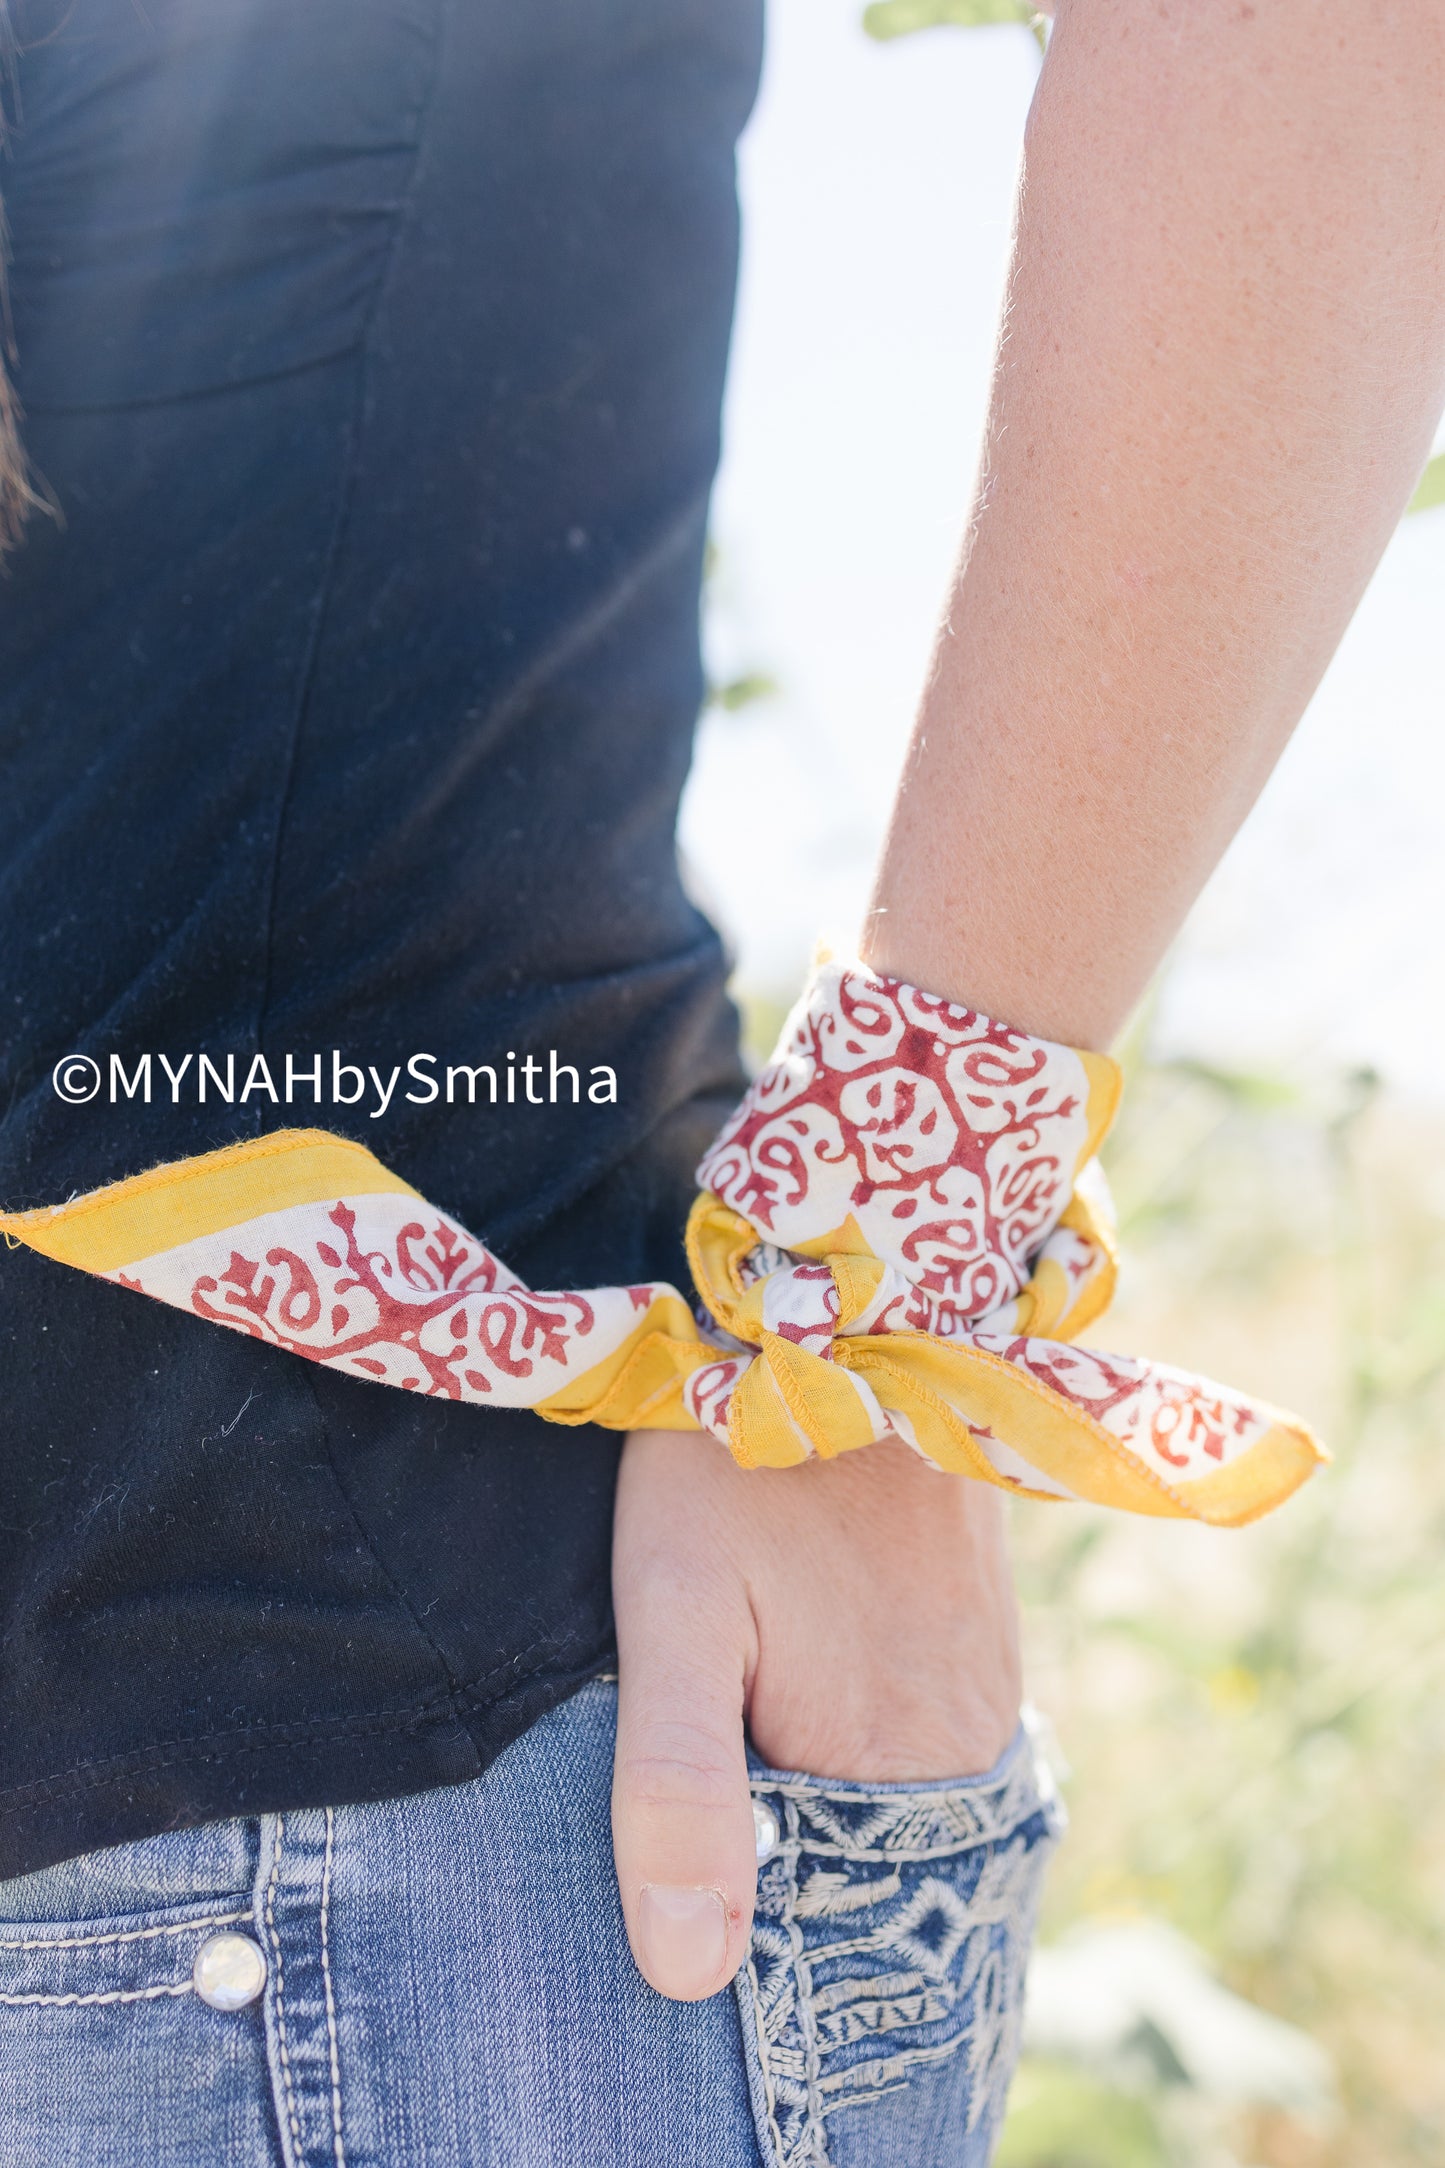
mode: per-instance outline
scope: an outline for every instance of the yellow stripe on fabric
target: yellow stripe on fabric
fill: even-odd
[[[868,1258],[876,1254],[864,1235],[855,1216],[850,1212],[840,1225],[817,1236],[795,1241],[789,1246],[792,1253],[817,1262],[833,1252]]]
[[[420,1198],[419,1193],[383,1166],[365,1146],[320,1130],[284,1130],[192,1158],[164,1165],[92,1192],[68,1205],[0,1215],[0,1230],[59,1262],[99,1274],[138,1264],[149,1256],[290,1207],[368,1194],[397,1193]]]
[[[1190,1482],[1180,1482],[1179,1489],[1199,1517],[1216,1526],[1237,1528],[1262,1516],[1293,1493],[1330,1455],[1305,1425],[1272,1409],[1261,1411],[1277,1418],[1265,1434],[1232,1462]]]
[[[697,1423],[682,1399],[681,1386],[694,1371],[718,1360],[718,1350],[699,1338],[690,1310],[678,1295],[656,1297],[624,1342],[606,1357],[535,1405],[537,1414],[562,1425],[593,1423],[612,1429],[653,1428],[697,1429]]]
[[[797,1427],[803,1431],[819,1457],[830,1458],[873,1442],[873,1420],[844,1368],[771,1332],[764,1335],[762,1361],[753,1365],[738,1390],[745,1392],[750,1378],[767,1370],[778,1395]]]
[[[686,1227],[686,1251],[695,1286],[712,1316],[728,1331],[735,1331],[732,1322],[744,1297],[738,1267],[760,1239],[750,1224],[706,1189],[695,1198]]]
[[[1029,1280],[1016,1299],[1016,1307],[1010,1330],[1037,1337],[1062,1338],[1068,1337],[1059,1328],[1068,1308],[1071,1296],[1071,1283],[1064,1267],[1052,1258],[1040,1257]]]
[[[1113,1125],[1123,1093],[1123,1070],[1111,1057],[1080,1049],[1074,1049],[1084,1069],[1088,1085],[1086,1109],[1086,1140],[1079,1153],[1073,1172],[1075,1181],[1082,1169],[1094,1156]]]
[[[1059,1219],[1059,1226],[1080,1236],[1095,1248],[1100,1259],[1077,1292],[1071,1276],[1056,1259],[1041,1254],[1018,1298],[1011,1331],[1071,1342],[1110,1307],[1117,1283],[1117,1257],[1110,1230],[1096,1214],[1085,1195],[1075,1194]]]
[[[1185,1485],[1167,1482],[1092,1417],[1005,1359],[975,1347],[937,1341],[923,1335],[899,1334],[874,1342],[840,1342],[835,1358],[864,1371],[883,1406],[900,1405],[913,1416],[920,1446],[946,1468],[962,1465],[954,1456],[935,1454],[934,1442],[958,1444],[958,1430],[949,1422],[922,1425],[909,1402],[921,1392],[935,1404],[946,1402],[969,1422],[988,1429],[1046,1475],[1091,1502],[1153,1516],[1197,1519],[1217,1525],[1234,1525],[1279,1502],[1303,1481],[1322,1456],[1303,1428],[1295,1435],[1306,1443],[1304,1453],[1287,1460],[1275,1450],[1251,1477],[1244,1472],[1251,1453],[1240,1456],[1238,1484],[1220,1484],[1227,1469]]]
[[[724,1329],[737,1338],[753,1345],[760,1345],[764,1334],[764,1307],[768,1283],[766,1279],[753,1282],[736,1302],[728,1306],[728,1318]]]
[[[1117,1285],[1118,1273],[1118,1248],[1113,1227],[1105,1217],[1096,1211],[1086,1195],[1075,1192],[1061,1215],[1059,1225],[1085,1239],[1100,1251],[1104,1261],[1083,1287],[1073,1308],[1065,1313],[1056,1336],[1072,1342],[1111,1307]]]
[[[807,1444],[798,1435],[787,1408],[778,1391],[777,1381],[765,1363],[757,1361],[745,1372],[733,1394],[729,1411],[728,1446],[737,1464],[744,1469],[764,1467],[780,1468],[798,1465],[808,1458]]]
[[[839,1298],[838,1331],[843,1330],[865,1314],[876,1299],[886,1271],[882,1261],[871,1255],[864,1257],[833,1252],[827,1259]]]
[[[886,1411],[893,1410],[908,1418],[918,1447],[945,1472],[971,1476],[999,1487],[1015,1488],[1004,1483],[969,1430],[967,1421],[904,1362],[880,1359],[881,1350],[870,1343],[850,1342],[838,1358],[848,1368],[866,1372],[867,1382]],[[928,1341],[929,1346],[941,1347],[943,1343]]]

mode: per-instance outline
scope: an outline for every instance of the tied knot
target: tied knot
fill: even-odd
[[[810,1255],[760,1241],[755,1224],[707,1191],[696,1200],[687,1239],[695,1284],[716,1329],[719,1356],[687,1378],[683,1396],[694,1421],[724,1442],[745,1465],[787,1465],[814,1455],[826,1458],[893,1435],[917,1447],[916,1427],[895,1388],[900,1370],[910,1369],[907,1348],[978,1346],[1041,1331],[1066,1340],[1109,1301],[1115,1264],[1106,1216],[1086,1183],[1037,1249],[1019,1291],[985,1309],[931,1293],[867,1247],[856,1227],[847,1231],[849,1245]]]
[[[785,1027],[777,1052],[703,1159],[688,1247],[696,1286],[727,1347],[684,1388],[689,1412],[742,1459],[769,1463],[837,1453],[893,1433],[918,1444],[914,1423],[892,1390],[899,1364],[881,1365],[882,1346],[923,1338],[954,1348],[985,1335],[1045,1333],[1066,1341],[1108,1303],[1114,1260],[1094,1155],[1118,1099],[1118,1071],[1105,1058],[1045,1042],[855,964],[829,963],[817,971]]]

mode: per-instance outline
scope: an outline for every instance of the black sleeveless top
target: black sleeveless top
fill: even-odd
[[[4,165],[16,379],[32,461],[60,516],[37,518],[0,591],[0,1202],[24,1208],[288,1123],[352,1134],[540,1286],[685,1276],[680,1240],[695,1161],[741,1086],[719,942],[679,885],[673,828],[701,691],[696,612],[735,270],[734,140],[752,99],[761,29],[752,0],[13,0],[12,136]],[[465,1778],[611,1657],[608,1532],[618,1439],[359,1383],[19,1249],[0,1256],[0,1876],[215,1815],[371,1799]],[[422,1084],[452,1067],[539,1063],[533,1094],[430,1097],[406,1064],[423,1054]],[[101,1092],[67,1104],[52,1073],[71,1054],[97,1063]],[[151,1053],[152,1092],[108,1096],[112,1053],[130,1080]],[[335,1103],[333,1060],[367,1079],[355,1104]],[[240,1093],[259,1052],[278,1092]],[[196,1091],[202,1052],[234,1090]],[[617,1097],[584,1087],[611,1067]]]

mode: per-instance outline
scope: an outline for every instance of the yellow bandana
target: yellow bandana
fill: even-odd
[[[530,1408],[552,1422],[709,1430],[746,1466],[785,1466],[897,1435],[937,1466],[1035,1497],[1083,1499],[1145,1513],[1237,1526],[1281,1503],[1325,1457],[1299,1419],[1171,1367],[1072,1345],[1109,1304],[1116,1271],[1106,1192],[1094,1156],[1117,1107],[1120,1073],[1107,1058],[1038,1040],[858,965],[831,963],[815,972],[766,1068],[703,1161],[688,1230],[688,1255],[705,1314],[664,1283],[551,1293],[529,1290],[483,1244],[385,1168],[364,1146],[317,1130],[284,1131],[136,1176],[58,1207],[0,1216],[0,1229],[44,1254],[362,1379],[481,1405]]]

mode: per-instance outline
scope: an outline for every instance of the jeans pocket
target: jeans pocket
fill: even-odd
[[[92,1920],[59,1921],[42,1925],[0,1920],[0,2013],[116,2006],[190,1997],[195,1991],[196,1961],[207,1941],[223,1933],[250,1940],[251,1912],[244,1893],[224,1908],[202,1905]]]
[[[251,1886],[229,1873],[247,1847],[231,1839],[241,1824],[210,1831],[176,1833],[79,1859],[0,1886],[0,2168],[90,2168],[101,2159],[120,2168],[189,2168],[224,2159],[240,2168],[275,2168],[261,2003],[267,1966],[253,1923]]]
[[[1044,1869],[1064,1822],[1052,1777],[1022,1729],[995,1768],[980,1777],[931,1784],[865,1784],[788,1773],[750,1763],[762,1858],[750,1956],[737,1984],[759,2142],[768,2168],[976,2168],[990,2157],[1017,2053],[1024,1977]]]

